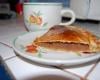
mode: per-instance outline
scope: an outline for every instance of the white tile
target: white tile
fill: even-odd
[[[12,40],[19,35],[24,33],[28,31],[25,30],[24,22],[23,24],[23,19],[12,19],[10,20],[0,20],[0,42],[3,42],[9,45],[13,44],[12,43]],[[12,49],[11,49],[8,47],[1,44],[0,45],[0,55],[3,60],[7,59],[11,57],[15,56],[15,54]]]
[[[60,75],[58,76],[63,75],[67,77],[73,78],[75,80],[80,80],[80,78],[74,75],[63,71],[59,69],[57,69],[53,67],[40,65],[38,64],[34,64],[33,62],[31,63],[27,63],[29,62],[25,61],[18,57],[15,57],[13,58],[6,61],[5,60],[5,64],[8,70],[12,75],[13,73],[14,78],[18,80],[29,80],[29,78],[33,77],[33,78],[40,75]]]
[[[95,64],[90,64],[92,65],[78,67],[73,68],[69,69],[66,69],[64,70],[69,71],[82,77],[84,77],[93,66]]]
[[[96,67],[95,67],[91,73],[88,77],[89,80],[100,80],[100,62],[99,62]]]
[[[15,56],[16,56],[12,48],[7,47],[9,46],[5,46],[5,45],[0,43],[0,55],[3,61],[4,60],[8,59]]]

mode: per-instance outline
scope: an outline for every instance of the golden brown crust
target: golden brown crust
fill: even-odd
[[[54,42],[58,43],[56,42],[60,43],[58,42],[67,43],[75,43],[75,45],[78,44],[84,44],[82,45],[87,44],[89,47],[87,51],[90,52],[95,52],[98,46],[97,45],[96,41],[97,39],[95,35],[94,35],[90,32],[82,28],[78,27],[70,26],[56,25],[54,26],[50,29],[47,31],[49,32],[47,32],[42,36],[36,39],[34,42],[38,45],[41,43],[56,43]],[[83,52],[85,51],[84,49]]]
[[[80,28],[75,27],[71,26],[67,27],[68,26],[55,25],[57,26],[52,27],[47,33],[42,36],[36,39],[38,40],[35,41],[42,42],[66,42],[71,43],[69,42],[80,43],[89,44],[88,38],[89,36],[87,35],[91,34],[86,31]]]
[[[97,45],[97,49],[96,49],[99,53],[100,51],[100,39],[96,40]]]

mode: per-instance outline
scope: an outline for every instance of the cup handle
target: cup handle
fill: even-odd
[[[75,13],[70,9],[64,9],[61,11],[61,15],[62,17],[64,13],[65,14],[70,13],[71,15],[71,20],[67,22],[61,23],[59,24],[62,25],[71,25],[73,22],[74,24],[74,22],[76,18]]]

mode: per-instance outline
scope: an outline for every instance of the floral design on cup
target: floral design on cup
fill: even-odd
[[[41,26],[39,27],[43,26],[46,26],[47,24],[47,22],[43,23],[43,20],[41,16],[42,14],[39,10],[36,14],[36,12],[33,12],[33,13],[29,15],[27,22],[31,25],[31,24],[37,26]]]
[[[40,25],[42,24],[42,17],[40,15],[42,14],[40,12],[36,13],[35,12],[29,16],[29,22],[33,24]]]

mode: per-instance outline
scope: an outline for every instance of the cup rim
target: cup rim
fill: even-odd
[[[25,2],[22,4],[27,5],[62,5],[62,3],[60,2]]]

